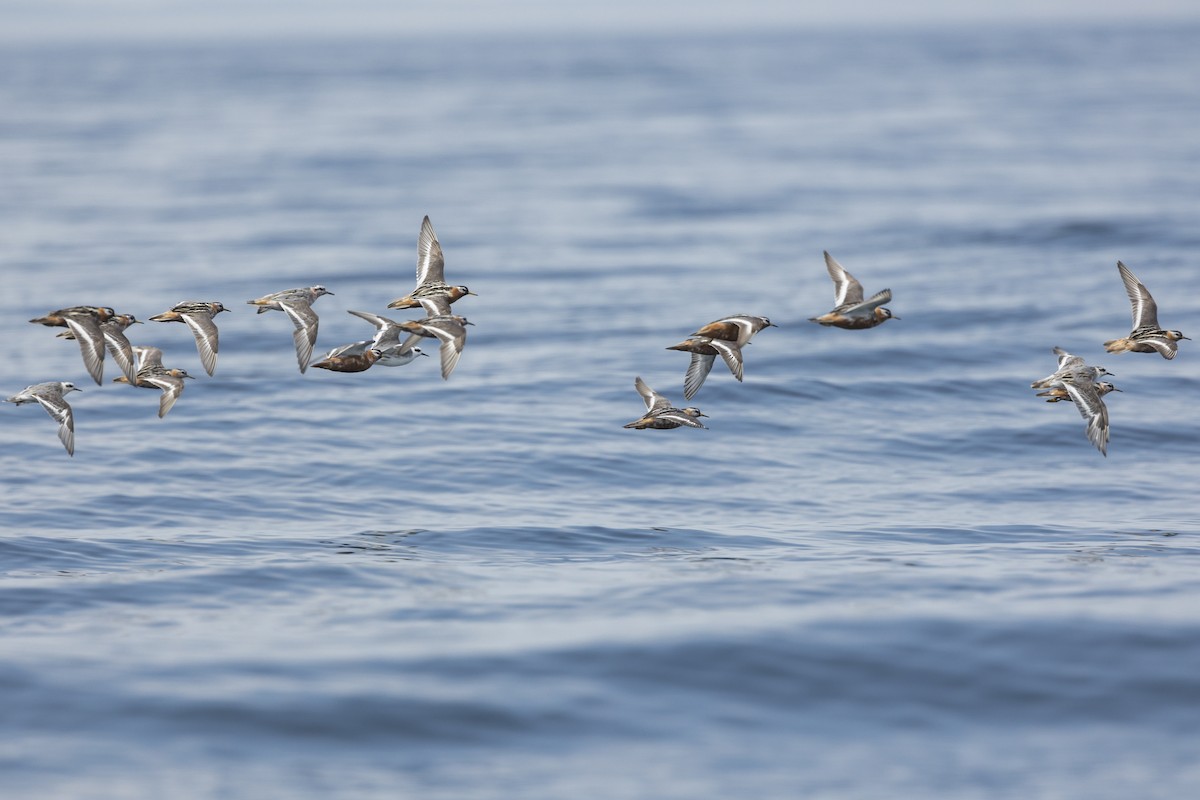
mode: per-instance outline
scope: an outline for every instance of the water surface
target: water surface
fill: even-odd
[[[77,452],[68,459],[41,410],[4,407],[0,517],[1,783],[13,797],[669,797],[1177,798],[1197,791],[1200,554],[1195,513],[1197,352],[1185,341],[1178,359],[1104,354],[1100,343],[1129,331],[1129,308],[1114,262],[1122,258],[1156,294],[1164,326],[1198,333],[1196,30],[1114,28],[516,40],[383,40],[147,46],[11,46],[0,53],[0,201],[6,396],[37,380],[76,380]],[[297,373],[288,319],[251,313],[244,300],[287,287],[326,284],[318,352],[370,332],[348,309],[378,312],[412,287],[417,230],[426,213],[439,231],[450,279],[479,293],[455,306],[475,323],[455,374],[442,382],[434,358],[356,375]],[[66,304],[105,303],[144,319],[185,298],[224,301],[218,371],[204,377],[187,328],[149,323],[130,332],[199,377],[163,421],[153,392],[89,383],[76,347],[24,321]],[[630,431],[620,427],[641,414],[635,375],[680,402],[687,355],[665,349],[704,323],[735,311],[767,315],[776,323],[748,346],[742,385],[717,366],[696,399],[710,430]],[[1052,371],[1057,344],[1117,373],[1108,458],[1093,450],[1072,407],[1040,403],[1027,383]],[[805,321],[833,306],[820,251],[828,249],[873,292],[890,286],[897,320],[871,331],[824,330]]]

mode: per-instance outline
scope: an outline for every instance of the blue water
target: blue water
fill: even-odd
[[[41,380],[76,380],[77,452],[68,458],[39,408],[0,407],[0,789],[7,798],[1180,798],[1200,793],[1200,530],[1196,507],[1200,348],[1183,341],[1178,359],[1104,354],[1100,343],[1129,331],[1129,306],[1114,264],[1122,258],[1156,294],[1163,324],[1200,338],[1199,30],[1116,27],[462,41],[441,39],[10,47],[0,52],[0,328],[10,345],[0,367],[4,395]],[[445,250],[448,279],[478,292],[455,306],[475,323],[456,372],[442,382],[435,359],[354,375],[297,371],[287,318],[251,313],[244,300],[288,287],[325,284],[317,353],[370,332],[347,308],[377,311],[412,287],[417,229],[429,213]],[[106,304],[144,319],[185,298],[224,301],[218,371],[205,377],[185,326],[150,323],[130,333],[199,377],[162,421],[154,393],[89,382],[76,346],[25,320],[68,304]],[[740,311],[775,320],[748,348],[742,385],[718,365],[694,401],[709,415],[709,430],[633,431],[620,427],[642,413],[635,375],[681,403],[686,354],[665,350],[705,322]],[[1027,383],[1052,371],[1057,344],[1117,373],[1108,458],[1091,448],[1075,409],[1034,399]],[[804,321],[834,304],[820,252],[827,248],[873,292],[890,286],[897,320],[870,331],[827,330]]]

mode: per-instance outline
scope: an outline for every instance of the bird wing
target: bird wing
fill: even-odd
[[[1074,402],[1081,415],[1086,422],[1088,439],[1105,455],[1109,434],[1109,422],[1107,409],[1094,383],[1089,380],[1078,383],[1070,380],[1060,383]]]
[[[713,339],[710,344],[721,356],[735,378],[740,382],[743,380],[743,362],[741,352],[741,348],[737,342],[733,342]]]
[[[639,376],[635,380],[635,387],[643,399],[649,411],[654,411],[660,408],[670,408],[670,403],[666,398],[649,387]]]
[[[418,297],[418,303],[426,312],[428,316],[442,316],[451,314],[450,302],[445,296],[440,296]]]
[[[162,367],[162,352],[160,348],[149,346],[134,346],[132,349],[136,357],[139,371],[152,367]]]
[[[707,427],[693,417],[678,410],[671,410],[662,413],[654,414],[655,418],[662,420],[667,420],[691,427],[698,428],[703,428]]]
[[[169,375],[153,375],[142,377],[144,383],[158,388],[162,391],[158,416],[162,419],[173,406],[183,390],[183,380]]]
[[[379,349],[386,349],[398,344],[401,329],[396,322],[388,318],[368,312],[351,310],[347,312],[372,323],[376,329],[376,333],[371,342],[373,347]]]
[[[134,383],[136,378],[137,366],[132,347],[123,330],[116,327],[104,325],[101,328],[108,351],[113,357],[130,383]]]
[[[89,373],[98,384],[102,384],[103,376],[103,360],[105,352],[105,340],[99,325],[93,317],[85,316],[66,315],[62,318],[79,343],[85,365]]]
[[[294,300],[280,303],[282,308],[292,320],[295,326],[293,335],[300,371],[304,373],[309,363],[318,333],[318,316],[309,303],[302,300]]]
[[[875,309],[891,301],[892,297],[890,289],[884,289],[877,293],[867,300],[858,303],[850,307],[845,309],[841,312],[846,316],[852,317],[873,314]]]
[[[381,360],[384,366],[398,366],[409,362],[418,355],[429,355],[414,345],[424,337],[418,333],[409,333],[402,343],[397,340],[401,329],[397,329],[396,334],[389,343],[380,343],[379,336],[369,344],[371,348],[378,349],[382,352]]]
[[[1082,357],[1073,355],[1061,348],[1056,346],[1052,350],[1058,357],[1058,370],[1061,371],[1082,367],[1085,362]]]
[[[32,395],[36,400],[58,424],[58,435],[69,455],[73,456],[74,448],[74,429],[73,410],[60,394],[53,392],[36,392]]]
[[[394,321],[384,317],[368,312],[353,310],[349,310],[346,312],[370,322],[378,331],[390,324],[395,325]]]
[[[823,251],[828,272],[835,285],[835,307],[844,305],[861,303],[864,296],[862,285],[835,259],[827,251]]]
[[[703,384],[715,361],[715,355],[706,355],[693,352],[691,356],[691,361],[685,375],[684,386],[684,395],[686,400],[690,400]]]
[[[360,355],[373,346],[373,340],[362,340],[334,348],[325,355],[322,360],[326,360],[340,356],[353,355]]]
[[[465,345],[466,331],[465,326],[456,320],[439,320],[423,324],[423,328],[433,334],[442,342],[440,350],[441,362],[441,371],[443,379],[447,379],[457,364]]]
[[[218,342],[218,330],[210,314],[206,313],[182,313],[183,320],[192,331],[202,363],[208,375],[213,375],[217,360]]]
[[[734,315],[710,324],[715,325],[721,324],[732,325],[739,331],[735,340],[740,347],[747,344],[754,335],[764,327],[760,318],[743,315]]]
[[[416,281],[418,286],[432,282],[444,282],[444,259],[441,247],[427,214],[423,220],[419,236],[417,251],[418,255],[416,271]]]
[[[1159,329],[1159,324],[1157,318],[1157,305],[1146,288],[1122,262],[1118,261],[1117,266],[1131,303],[1132,315],[1132,324],[1135,331],[1141,328]]]
[[[1166,359],[1173,359],[1176,355],[1178,347],[1177,342],[1162,336],[1156,336],[1152,337],[1143,337],[1138,339],[1139,342],[1149,345],[1153,348]]]

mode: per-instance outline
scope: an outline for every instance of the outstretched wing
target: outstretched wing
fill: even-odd
[[[448,379],[458,362],[465,344],[466,331],[464,326],[455,320],[440,320],[434,322],[426,323],[423,327],[439,339],[442,343],[440,348],[441,364],[441,372],[443,379]]]
[[[162,358],[163,354],[161,349],[151,346],[134,346],[132,349],[138,361],[138,367],[139,371],[149,368],[162,368]]]
[[[401,330],[396,322],[388,318],[368,312],[348,310],[349,313],[372,323],[376,329],[376,333],[372,340],[372,347],[380,349],[387,349],[398,344]]]
[[[384,317],[368,312],[353,310],[348,310],[347,313],[363,319],[371,323],[378,330],[390,325],[395,325],[394,321]]]
[[[311,357],[318,333],[318,317],[309,303],[302,300],[295,300],[280,303],[282,308],[292,320],[295,326],[293,335],[300,372],[305,372]]]
[[[640,377],[635,377],[635,388],[642,397],[649,411],[654,411],[660,408],[670,408],[670,402],[662,395],[656,392],[647,385]]]
[[[67,402],[59,394],[36,392],[34,398],[58,424],[58,435],[69,455],[73,456],[74,448],[74,430],[73,411]]]
[[[703,384],[715,361],[715,355],[706,355],[693,352],[691,356],[691,361],[685,375],[684,386],[684,395],[686,400],[690,400]]]
[[[721,356],[735,378],[740,382],[743,380],[743,363],[740,345],[735,342],[713,339],[710,344]]]
[[[1117,266],[1131,303],[1133,331],[1143,328],[1158,329],[1159,325],[1157,318],[1157,305],[1146,288],[1136,277],[1123,262],[1118,261]]]
[[[1056,346],[1052,350],[1058,357],[1058,371],[1062,371],[1070,369],[1080,368],[1084,366],[1085,362],[1082,357],[1073,355],[1066,351],[1060,347]]]
[[[1066,381],[1061,384],[1069,394],[1087,425],[1086,430],[1089,441],[1106,456],[1106,448],[1109,437],[1109,422],[1107,409],[1095,385],[1090,380],[1079,383],[1072,381]]]
[[[444,282],[444,259],[441,247],[427,214],[423,219],[418,242],[418,256],[416,272],[416,281],[418,286],[432,282]]]
[[[161,390],[160,403],[158,414],[159,418],[163,418],[173,406],[183,391],[183,380],[169,375],[151,375],[143,378],[143,382],[151,385]]]
[[[825,250],[824,256],[828,272],[835,286],[835,308],[848,304],[857,304],[862,302],[864,294],[862,285],[838,262]]]
[[[182,318],[192,332],[196,341],[197,349],[204,367],[208,375],[213,375],[216,366],[219,341],[218,330],[212,318],[210,313],[182,313]]]
[[[64,315],[63,319],[67,326],[79,343],[85,365],[89,373],[98,384],[102,384],[103,376],[103,360],[105,352],[105,340],[99,325],[93,317],[89,316]]]
[[[123,330],[115,325],[103,324],[101,329],[108,351],[120,367],[126,378],[131,384],[135,382],[137,369],[136,359],[131,345]]]
[[[845,316],[851,317],[866,316],[873,315],[875,309],[891,301],[892,295],[890,289],[884,289],[877,293],[867,300],[856,304],[842,311]]]

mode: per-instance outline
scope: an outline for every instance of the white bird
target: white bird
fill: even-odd
[[[58,424],[58,435],[69,455],[74,456],[74,427],[73,410],[62,396],[73,391],[82,391],[71,382],[56,382],[38,383],[27,387],[13,396],[6,398],[6,401],[18,405],[34,402],[39,403]]]

